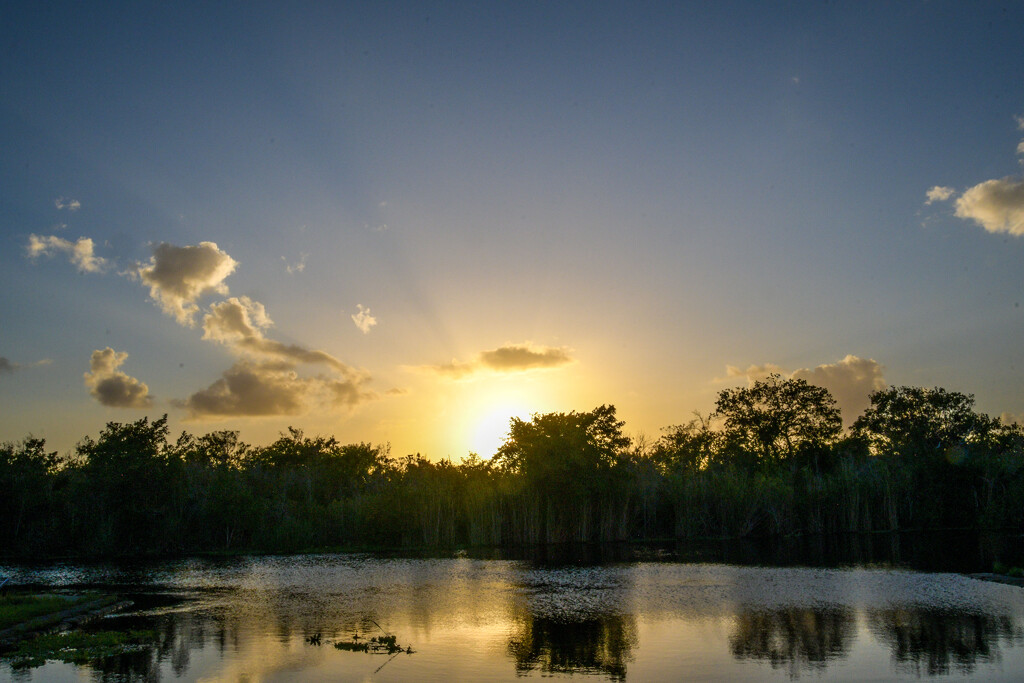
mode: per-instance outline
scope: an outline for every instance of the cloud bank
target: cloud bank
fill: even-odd
[[[752,365],[744,370],[734,366],[727,366],[727,377],[745,377],[749,383],[764,379],[771,374],[776,373],[792,379],[801,379],[811,384],[825,388],[834,396],[843,416],[844,423],[847,427],[870,405],[869,394],[887,387],[883,374],[884,366],[872,359],[865,359],[852,355],[848,355],[836,363],[818,365],[813,369],[804,368],[789,372],[774,364]]]
[[[34,260],[41,256],[51,256],[58,252],[67,254],[71,263],[75,265],[80,272],[98,273],[103,271],[107,265],[106,259],[94,255],[94,244],[91,238],[81,237],[73,243],[68,240],[55,236],[43,236],[30,234],[27,249],[27,254],[30,259]]]
[[[83,375],[86,386],[90,388],[90,394],[103,406],[125,408],[149,408],[152,402],[147,385],[137,379],[126,374],[118,369],[128,357],[127,352],[118,352],[108,347],[104,349],[93,351],[90,360],[90,371]]]
[[[489,371],[501,373],[508,373],[559,367],[574,362],[567,349],[554,347],[535,346],[527,342],[523,344],[510,344],[491,350],[479,353],[475,360],[464,362],[454,360],[446,364],[423,366],[422,369],[455,379],[466,377],[484,371]]]
[[[228,294],[224,281],[236,268],[239,264],[213,242],[203,241],[199,245],[179,247],[165,242],[157,245],[148,264],[140,264],[130,273],[150,287],[150,295],[167,314],[175,318],[180,324],[192,327],[199,308],[196,302],[200,297],[210,293]]]

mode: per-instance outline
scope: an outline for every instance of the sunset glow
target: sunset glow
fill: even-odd
[[[1020,87],[1020,36],[1024,7],[981,2],[831,3],[486,3],[294,6],[256,2],[240,12],[226,6],[17,2],[0,27],[5,56],[0,62],[0,288],[0,440],[40,437],[63,453],[107,423],[168,415],[172,432],[237,430],[247,443],[269,443],[290,426],[352,442],[388,443],[397,458],[416,453],[433,460],[493,455],[512,418],[614,404],[629,433],[658,438],[663,428],[712,410],[717,393],[776,373],[825,386],[838,399],[846,426],[865,408],[869,392],[896,385],[937,386],[974,394],[981,412],[1024,420],[1024,296],[1020,277],[1024,256],[1024,99]]]

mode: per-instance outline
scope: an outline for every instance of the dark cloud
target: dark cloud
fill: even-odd
[[[90,371],[84,374],[85,385],[90,388],[90,394],[102,404],[109,407],[132,408],[146,408],[153,404],[146,384],[126,374],[118,369],[128,357],[127,352],[118,352],[108,347],[102,350],[93,351],[90,361]]]
[[[350,408],[375,397],[373,393],[361,387],[366,378],[342,378],[320,375],[312,377],[300,377],[292,365],[284,361],[256,362],[244,360],[238,362],[207,388],[195,393],[186,400],[177,402],[178,406],[187,410],[189,419],[202,419],[223,417],[299,415],[315,408]]]
[[[563,348],[536,346],[527,343],[523,344],[511,344],[492,350],[481,352],[474,361],[462,362],[455,360],[449,363],[422,367],[424,369],[445,376],[458,379],[483,371],[490,371],[503,373],[520,372],[529,370],[559,367],[574,362],[567,349]]]

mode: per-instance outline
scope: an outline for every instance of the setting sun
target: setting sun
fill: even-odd
[[[509,431],[510,420],[515,417],[525,419],[529,417],[529,412],[525,410],[520,410],[507,406],[502,406],[493,409],[482,416],[477,422],[470,441],[470,451],[486,458],[492,457],[504,441]]]

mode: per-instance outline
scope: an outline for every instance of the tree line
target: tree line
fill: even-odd
[[[387,445],[343,444],[332,437],[310,437],[294,427],[267,446],[246,445],[234,430],[171,438],[166,418],[107,424],[97,439],[85,438],[67,455],[47,451],[44,439],[0,444],[0,552],[9,557],[174,554],[207,551],[289,552],[317,548],[398,548],[491,545],[963,528],[1021,528],[1024,524],[1024,429],[975,411],[973,396],[939,388],[895,387],[872,393],[868,409],[845,431],[835,400],[826,389],[775,374],[748,387],[721,390],[713,413],[665,429],[658,440],[630,439],[611,404],[583,412],[537,414],[528,420],[512,418],[504,443],[490,461],[471,454],[459,463],[430,461],[418,455],[393,458]]]

